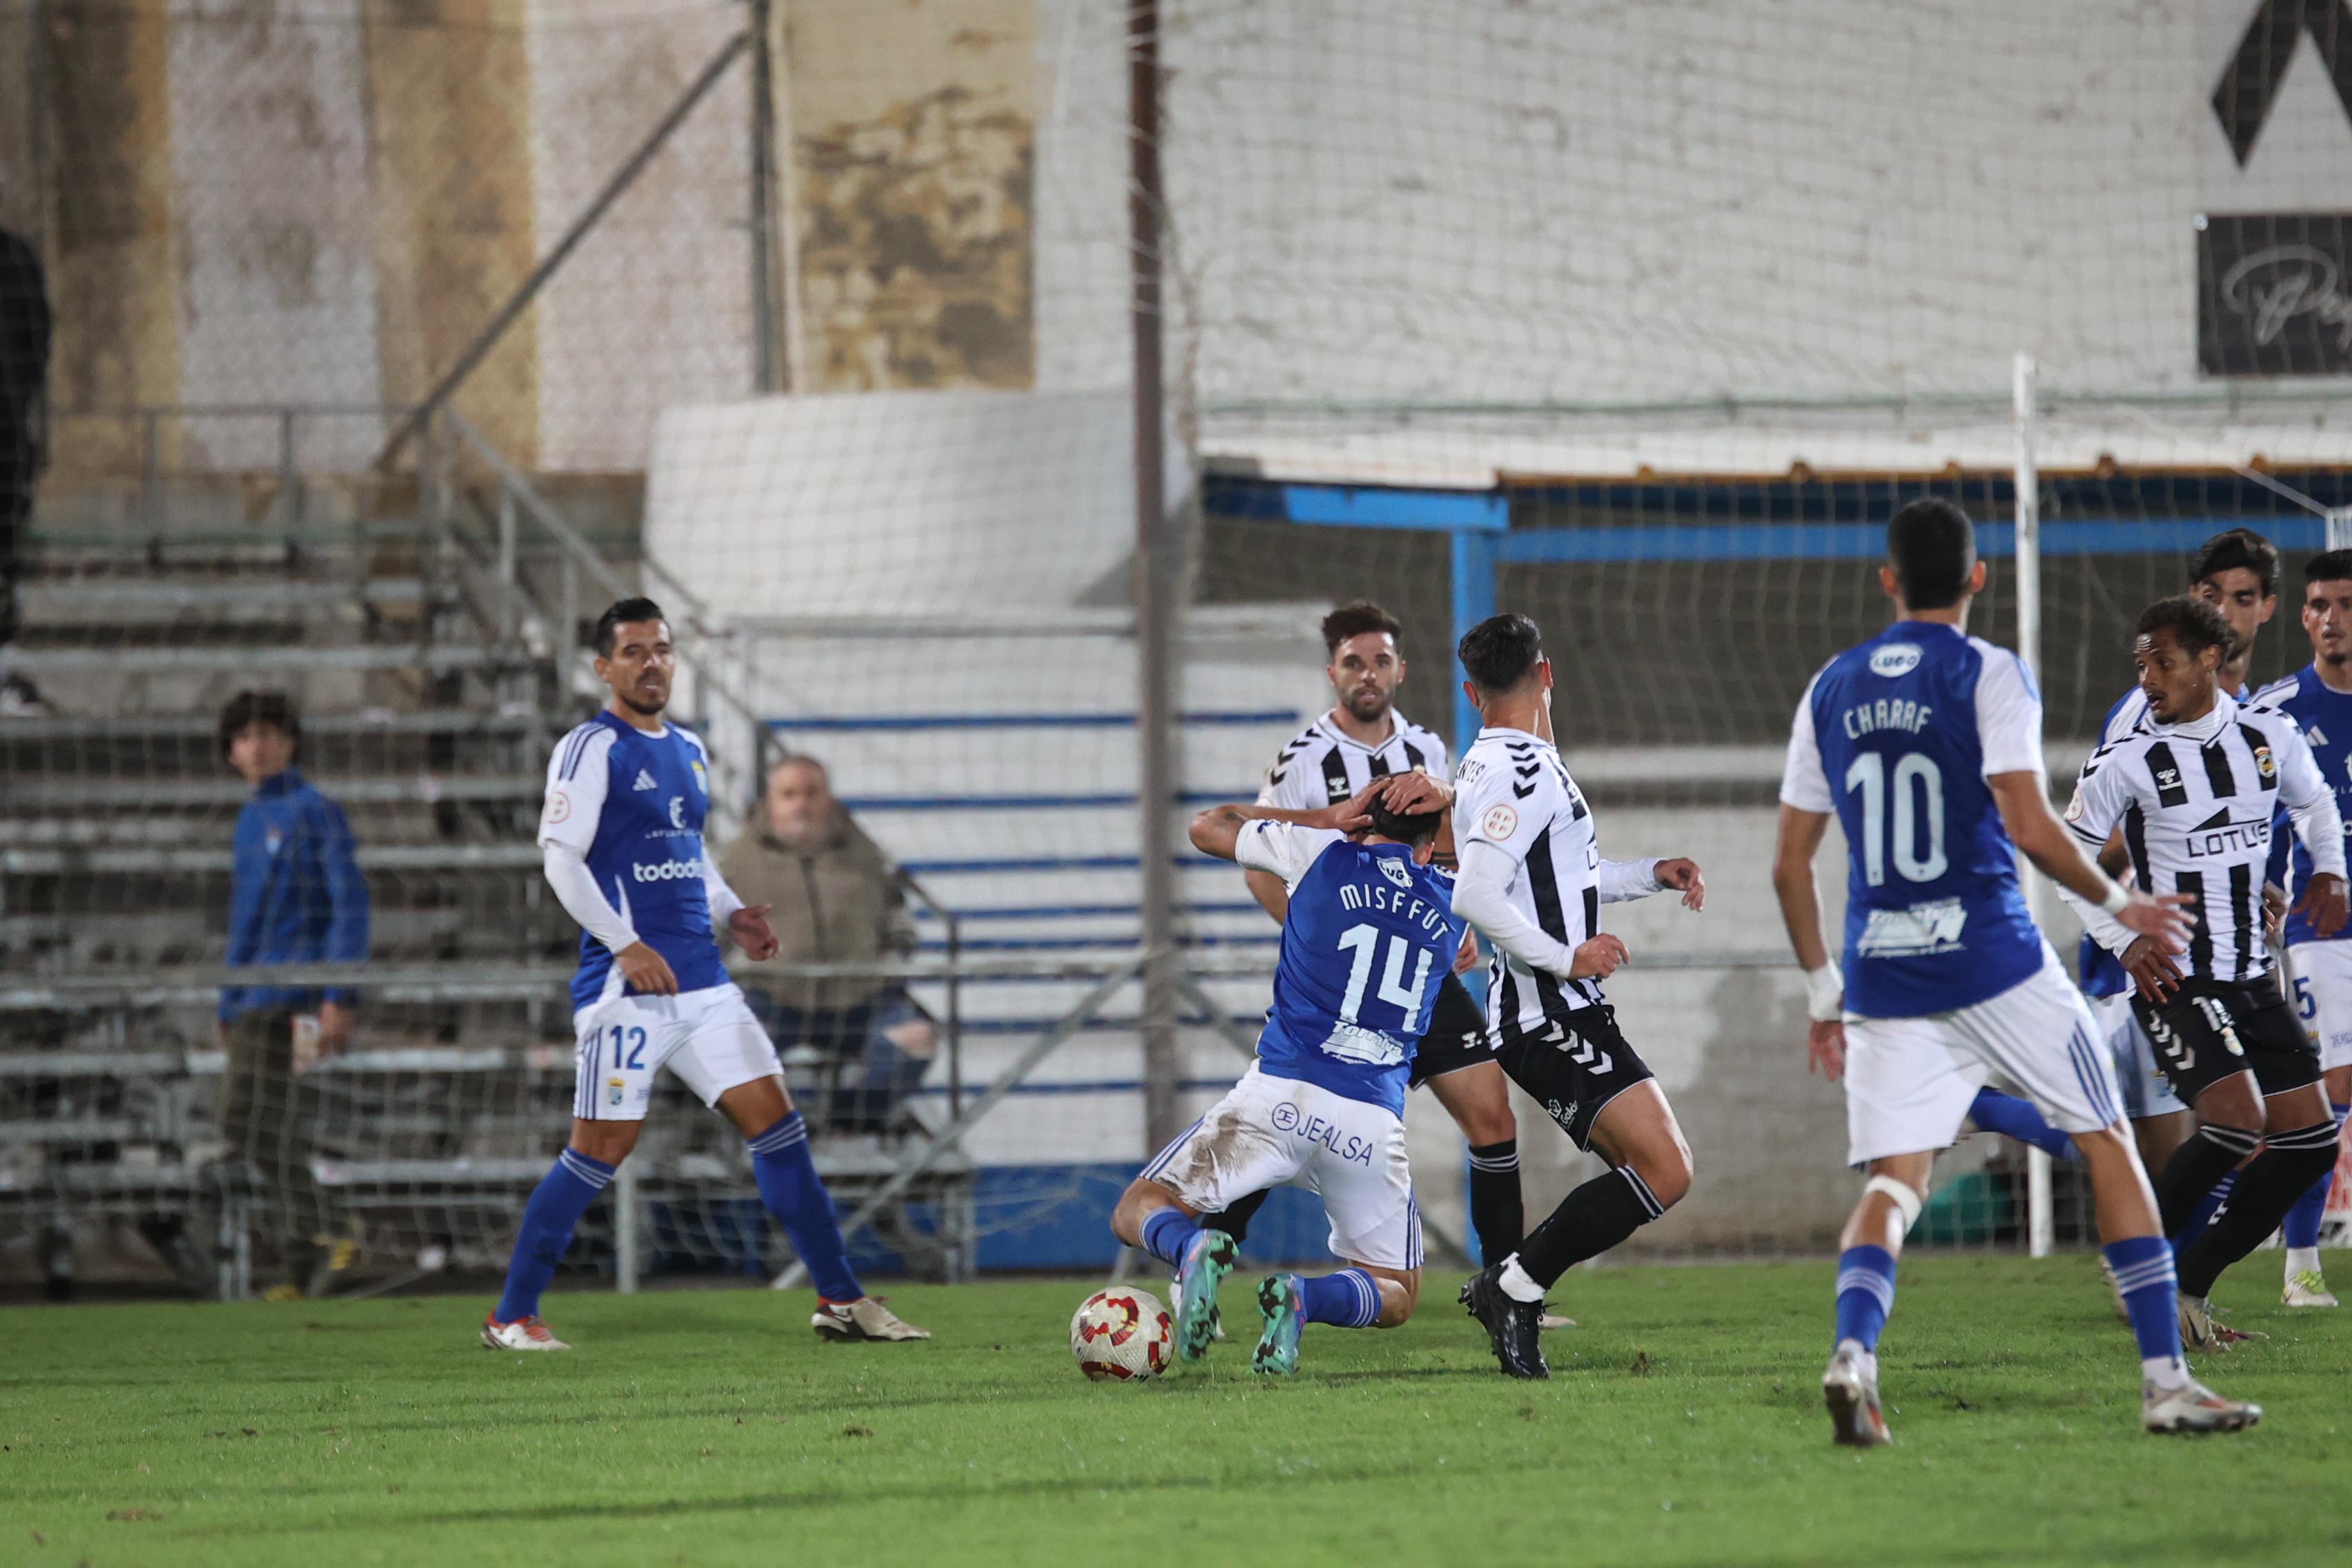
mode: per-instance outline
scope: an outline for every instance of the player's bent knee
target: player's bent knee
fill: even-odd
[[[1384,1329],[1400,1326],[1409,1321],[1417,1308],[1420,1270],[1402,1271],[1372,1271],[1380,1289],[1381,1309],[1372,1326]]]
[[[1189,1214],[1192,1213],[1169,1187],[1139,1176],[1129,1184],[1115,1206],[1110,1225],[1114,1234],[1124,1245],[1139,1247],[1143,1223],[1153,1213],[1161,1208],[1175,1207]]]
[[[618,1166],[635,1148],[642,1124],[635,1121],[593,1121],[576,1120],[568,1145],[574,1151],[610,1166]]]

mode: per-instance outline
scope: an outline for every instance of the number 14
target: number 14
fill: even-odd
[[[1389,937],[1385,973],[1376,994],[1378,998],[1400,1007],[1409,1023],[1416,1017],[1431,965],[1431,949],[1419,948],[1419,962],[1409,988],[1402,984],[1403,964],[1415,945],[1400,935]],[[1339,939],[1339,948],[1355,952],[1349,980],[1339,1015],[1342,1022],[1359,1023],[1358,1016],[1374,963],[1374,951],[1382,933],[1370,923],[1351,927]]]

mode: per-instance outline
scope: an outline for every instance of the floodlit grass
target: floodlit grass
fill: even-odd
[[[750,1292],[554,1297],[550,1320],[581,1349],[568,1355],[492,1354],[473,1341],[484,1300],[414,1299],[350,1304],[27,1308],[0,1313],[9,1352],[0,1380],[0,1562],[68,1565],[426,1563],[585,1568],[587,1564],[1102,1561],[1492,1564],[2332,1562],[2352,1551],[2352,1311],[2287,1314],[2274,1301],[2277,1254],[2243,1263],[2221,1292],[2238,1323],[2273,1335],[2200,1369],[2220,1387],[2266,1405],[2263,1426],[2239,1438],[2155,1439],[2137,1431],[2135,1354],[2085,1258],[1911,1259],[1882,1360],[1896,1447],[1863,1455],[1831,1447],[1815,1384],[1827,1347],[1827,1263],[1585,1271],[1556,1298],[1583,1326],[1549,1338],[1555,1375],[1537,1385],[1502,1380],[1444,1275],[1432,1276],[1422,1317],[1393,1333],[1309,1328],[1300,1375],[1278,1384],[1248,1373],[1245,1339],[1197,1370],[1139,1387],[1086,1384],[1067,1360],[1065,1329],[1085,1281],[898,1290],[893,1305],[940,1333],[929,1345],[824,1346],[806,1330],[807,1296]],[[1236,1279],[1228,1304],[1244,1318],[1247,1279]]]

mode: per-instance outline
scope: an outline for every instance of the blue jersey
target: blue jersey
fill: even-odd
[[[539,842],[565,844],[582,852],[600,891],[644,942],[667,962],[681,994],[730,984],[710,922],[708,863],[701,833],[709,800],[706,755],[698,739],[673,723],[658,733],[642,732],[604,710],[563,738],[551,763]],[[572,994],[575,1011],[627,993],[611,950],[584,931]]]
[[[1780,799],[1799,809],[1837,816],[1849,847],[1850,871],[1843,967],[1845,1008],[1863,1017],[1903,1017],[1944,1012],[1979,1003],[2024,981],[2043,966],[2046,947],[2021,894],[2013,850],[1985,779],[1991,774],[2042,770],[2039,692],[2014,654],[1937,623],[1897,622],[1884,634],[1837,657],[1817,676],[1796,716]]]
[[[1410,848],[1397,844],[1362,845],[1323,831],[1255,820],[1244,826],[1235,850],[1239,864],[1281,876],[1292,886],[1281,939],[1272,1005],[1256,1050],[1265,1073],[1312,1083],[1332,1093],[1402,1113],[1414,1051],[1429,1026],[1439,990],[1461,946],[1465,923],[1453,911],[1451,878],[1414,862]]]
[[[2333,790],[2340,811],[2352,816],[2352,695],[2333,691],[2320,679],[2315,665],[2306,668],[2263,689],[2256,701],[2280,710],[2296,721],[2322,775]],[[2291,847],[2291,883],[2279,877],[2278,854],[2274,853],[2271,879],[2299,892],[2314,873],[2310,853],[2294,833],[2273,833],[2274,848]],[[2352,923],[2331,939],[2320,939],[2304,915],[2289,912],[2284,939],[2289,947],[2315,942],[2352,940]]]
[[[226,963],[232,965],[362,961],[369,955],[370,891],[355,859],[352,836],[342,811],[290,767],[259,784],[239,815],[235,826]],[[247,1011],[313,1009],[324,1001],[350,1005],[355,998],[349,989],[317,991],[275,987],[230,987],[222,992],[218,1016],[226,1022]]]

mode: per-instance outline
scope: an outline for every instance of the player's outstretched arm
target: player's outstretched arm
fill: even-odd
[[[1795,954],[1806,976],[1808,990],[1808,1067],[1834,1081],[1843,1075],[1843,973],[1832,962],[1822,932],[1819,897],[1812,867],[1829,820],[1829,816],[1784,803],[1780,806],[1772,873],[1774,889]]]
[[[1243,828],[1251,821],[1271,821],[1311,829],[1344,833],[1353,832],[1370,823],[1369,804],[1384,785],[1378,780],[1347,802],[1312,810],[1287,809],[1252,803],[1234,803],[1207,808],[1193,818],[1188,831],[1192,844],[1203,853],[1233,861],[1237,858],[1236,848]]]

